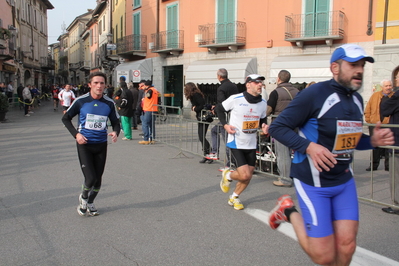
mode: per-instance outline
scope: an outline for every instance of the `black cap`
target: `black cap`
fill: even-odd
[[[141,79],[139,83],[145,83],[147,81],[143,79],[142,80]]]
[[[147,86],[152,86],[152,81],[148,80],[143,83]]]

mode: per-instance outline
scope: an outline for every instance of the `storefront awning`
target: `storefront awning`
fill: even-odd
[[[257,62],[256,58],[235,58],[231,59],[224,59],[198,60],[191,63],[188,67],[185,74],[185,82],[191,82],[199,84],[207,84],[218,83],[217,76],[217,70],[221,68],[225,68],[228,72],[228,78],[234,83],[244,83],[245,77],[251,74],[257,73]]]
[[[137,77],[134,79],[143,80],[141,79],[150,80],[152,79],[153,72],[153,68],[152,59],[150,58],[136,61],[122,63],[118,65],[115,69],[115,77],[118,77],[118,75],[121,71],[126,73],[126,82],[128,82],[133,81],[133,77],[134,73],[132,73],[136,70],[140,70],[140,77]],[[119,83],[119,80],[115,81]]]
[[[317,82],[327,80],[332,78],[332,74],[330,70],[330,59],[331,55],[327,54],[321,55],[308,55],[286,56],[279,56],[274,59],[271,64],[269,80],[268,81],[272,83],[276,82],[277,76],[280,70],[286,70],[290,72],[291,76],[290,83],[299,83],[315,81]]]

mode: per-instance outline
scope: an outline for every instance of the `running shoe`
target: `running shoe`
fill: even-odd
[[[277,229],[280,225],[283,222],[287,222],[288,220],[284,212],[285,209],[290,208],[294,206],[294,203],[292,199],[289,195],[284,195],[279,198],[275,207],[270,213],[269,222],[270,227],[273,229]]]
[[[244,209],[244,206],[238,197],[236,197],[230,196],[229,201],[228,199],[228,204],[231,206],[233,206],[235,210],[240,210]]]
[[[122,140],[133,140],[125,137],[124,138],[123,136]]]
[[[80,194],[79,197],[79,204],[77,208],[77,211],[79,215],[84,216],[85,216],[87,209],[87,200],[82,198],[82,194]]]
[[[211,153],[206,155],[205,154],[205,158],[211,160],[219,160],[218,154],[216,153]]]
[[[218,171],[223,172],[224,170],[229,169],[231,173],[232,171],[233,173],[234,169],[226,166],[227,167],[222,167],[218,168]]]
[[[227,177],[227,173],[231,170],[229,169],[225,169],[222,173],[222,178],[220,182],[220,187],[222,191],[222,192],[227,193],[229,192],[231,180],[228,180]]]
[[[94,204],[95,203],[87,203],[87,207],[88,215],[91,216],[96,216],[100,214],[96,208]]]

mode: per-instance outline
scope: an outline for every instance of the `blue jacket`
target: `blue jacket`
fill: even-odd
[[[356,92],[342,86],[332,79],[328,81],[318,83],[300,92],[289,105],[277,118],[270,126],[269,133],[280,142],[289,147],[295,150],[290,176],[296,178],[309,185],[320,187],[327,187],[336,186],[345,183],[353,177],[351,166],[353,149],[368,149],[372,148],[370,141],[368,136],[362,133],[363,115],[363,101],[361,96]],[[306,150],[311,141],[323,146],[334,153],[342,156],[334,167],[328,171],[318,172],[315,168],[311,159],[306,153]],[[356,127],[357,135],[348,135],[344,132]],[[337,135],[337,130],[342,133]]]

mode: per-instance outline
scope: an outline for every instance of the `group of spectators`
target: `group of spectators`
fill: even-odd
[[[2,93],[8,97],[9,104],[10,103],[12,103],[13,97],[14,89],[12,85],[12,81],[9,81],[7,85],[3,82],[0,82],[0,93]]]
[[[24,115],[27,117],[34,113],[33,110],[36,106],[40,106],[41,104],[41,91],[35,86],[28,84],[25,87],[20,84],[17,89],[17,93],[20,106],[20,108],[24,108]]]
[[[138,130],[137,125],[141,123],[142,125],[142,132],[143,140],[139,140],[139,144],[146,145],[155,143],[156,132],[155,127],[155,117],[153,114],[158,111],[158,106],[160,103],[160,95],[157,89],[152,84],[151,80],[141,80],[138,85],[138,88],[134,86],[133,82],[126,83],[125,77],[120,77],[119,84],[119,88],[114,93],[113,98],[117,107],[118,112],[121,118],[121,124],[124,135],[123,140],[132,140],[132,130]],[[108,97],[112,96],[107,93]]]

